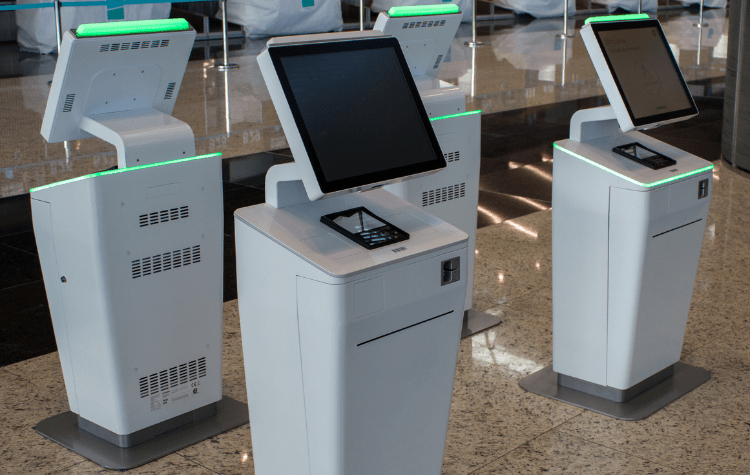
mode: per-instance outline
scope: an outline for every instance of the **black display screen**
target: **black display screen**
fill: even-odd
[[[659,23],[656,19],[655,20],[631,21],[592,23],[592,27],[610,70],[633,123],[636,127],[666,120],[693,115],[698,112]]]
[[[445,161],[398,42],[394,37],[270,47],[269,51],[322,191],[328,193],[445,167]]]

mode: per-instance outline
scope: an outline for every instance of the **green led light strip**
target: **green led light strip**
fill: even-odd
[[[221,153],[212,153],[203,155],[150,164],[142,165],[134,167],[105,171],[91,174],[66,180],[42,186],[30,189],[30,193],[60,185],[74,182],[90,178],[115,174],[125,172],[160,166],[173,164],[195,160],[219,156],[221,156]]]
[[[432,15],[450,14],[459,13],[459,7],[455,4],[438,4],[436,5],[397,6],[390,8],[387,13],[389,17],[393,18],[400,17],[425,16]]]
[[[181,18],[175,19],[153,20],[131,21],[124,21],[101,23],[84,24],[79,26],[76,30],[76,37],[91,37],[134,34],[140,34],[188,30],[190,26],[186,20]]]
[[[649,15],[644,13],[639,14],[635,14],[615,15],[604,16],[590,17],[585,20],[585,24],[600,22],[628,21],[631,20],[645,20],[650,19]]]
[[[472,111],[469,111],[461,113],[452,114],[438,117],[431,118],[428,120],[433,121],[447,119],[451,118],[464,116],[477,114],[481,114],[482,110],[476,110]]]
[[[711,170],[714,168],[713,163],[707,166],[690,172],[683,173],[683,174],[649,183],[642,183],[610,169],[562,147],[555,143],[552,145],[558,149],[586,162],[594,166],[610,173],[634,184],[645,187],[652,187],[675,181],[684,178]]]

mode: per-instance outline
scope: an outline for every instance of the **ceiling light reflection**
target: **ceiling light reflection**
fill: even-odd
[[[479,364],[503,368],[515,373],[530,374],[543,368],[543,365],[531,360],[512,354],[505,347],[495,344],[494,332],[488,332],[472,337],[472,359]],[[488,333],[492,333],[492,338],[488,337]]]
[[[538,203],[535,201],[528,198],[517,196],[514,195],[513,198],[531,205],[536,208],[542,210],[546,210],[550,208],[548,207]]]
[[[552,175],[543,170],[538,168],[533,165],[526,165],[528,166],[523,167],[533,172],[543,178],[551,182],[553,178]]]
[[[537,238],[538,234],[537,233],[518,224],[511,221],[508,221],[505,223],[511,226],[515,229],[524,233],[532,237]]]
[[[477,210],[485,215],[493,221],[494,223],[499,224],[503,222],[503,220],[500,216],[481,206],[477,206]]]

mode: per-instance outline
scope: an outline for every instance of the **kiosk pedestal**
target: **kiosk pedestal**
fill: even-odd
[[[466,285],[467,235],[387,192],[379,190],[277,209],[267,204],[237,210],[235,217],[239,300],[255,468],[257,474],[321,474],[340,475],[356,473],[409,474],[440,474],[460,335]],[[373,250],[367,250],[320,223],[321,215],[362,206],[411,235],[407,241]],[[445,280],[445,266],[458,259],[457,273]]]
[[[520,384],[524,389],[620,419],[637,420],[646,417],[708,380],[711,373],[679,362],[710,200],[713,164],[636,131],[690,118],[698,112],[658,21],[615,16],[588,19],[580,32],[611,105],[576,112],[571,119],[570,138],[554,143],[554,174],[552,200],[553,365],[523,379]]]

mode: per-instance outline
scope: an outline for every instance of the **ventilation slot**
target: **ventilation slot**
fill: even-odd
[[[460,153],[459,151],[455,151],[450,153],[444,154],[444,159],[445,157],[446,162],[452,162],[459,161],[460,159]]]
[[[161,40],[161,44],[160,47],[167,47],[169,44],[169,39],[163,39],[165,40]]]
[[[110,52],[117,51],[119,50],[120,46],[120,44],[118,43],[114,44],[111,44],[110,48]]]
[[[433,27],[445,26],[445,20],[441,21],[433,21],[411,22],[406,22],[402,25],[402,29],[412,28]]]
[[[200,263],[201,255],[200,245],[196,245],[189,247],[144,258],[131,261],[131,276],[134,279],[149,275],[167,271],[195,263]]]
[[[155,48],[160,47],[160,45],[161,41],[159,40],[154,40],[156,41],[152,41],[150,46],[151,48]]]
[[[435,63],[433,67],[433,69],[437,69],[439,66],[443,57],[442,53],[441,55],[438,56]]]
[[[62,112],[69,112],[73,109],[72,108],[74,102],[75,94],[67,94],[66,97],[63,108]]]
[[[201,378],[206,376],[206,364],[205,357],[203,357],[198,360],[198,377]]]
[[[165,97],[164,95],[164,100],[168,100],[172,99],[172,98],[176,84],[175,82],[170,82],[167,87]]]
[[[205,377],[207,373],[206,357],[201,358],[185,363],[139,378],[139,389],[140,397],[143,398],[165,391],[180,385]]]
[[[140,42],[138,41],[131,43],[131,49],[139,49],[140,45]]]
[[[422,193],[422,206],[424,207],[455,199],[457,199],[465,196],[465,183],[449,186],[434,190],[427,191]]]
[[[100,46],[100,52],[105,52],[109,51],[110,46],[109,44],[105,44]]]
[[[123,43],[120,49],[123,51],[129,50],[131,46],[131,44],[129,43]]]
[[[150,41],[143,41],[141,45],[141,48],[149,48],[150,46]]]
[[[189,217],[189,206],[183,206],[178,208],[173,208],[166,210],[162,210],[158,212],[153,212],[139,216],[139,227],[144,227],[179,219],[181,219]]]

